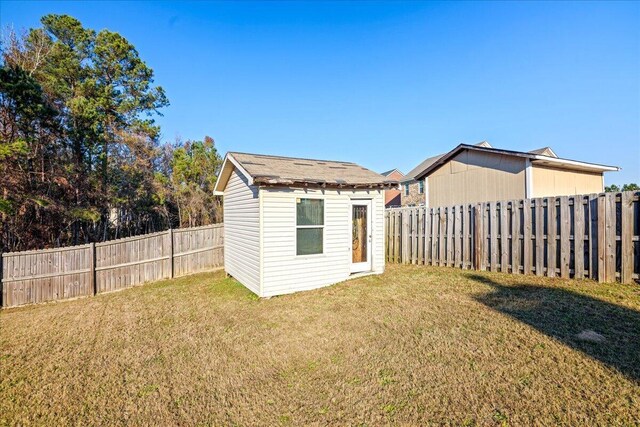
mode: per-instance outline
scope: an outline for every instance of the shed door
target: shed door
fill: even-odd
[[[351,265],[351,273],[367,271],[371,271],[372,267],[371,258],[371,201],[354,201],[351,202],[351,232],[352,236]]]

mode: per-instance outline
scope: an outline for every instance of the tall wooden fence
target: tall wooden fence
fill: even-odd
[[[2,307],[6,307],[86,296],[122,289],[147,282],[175,277],[223,267],[223,224],[209,226],[180,229],[109,241],[62,248],[9,253],[2,254],[2,273],[1,277],[2,297]]]
[[[516,274],[534,274],[540,276],[571,278],[589,278],[602,282],[620,281],[624,283],[640,280],[640,192],[621,192],[492,202],[432,208],[418,207],[388,209],[385,214],[386,228],[386,258],[388,262],[445,266],[467,269],[498,271]]]

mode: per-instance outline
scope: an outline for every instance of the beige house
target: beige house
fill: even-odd
[[[408,174],[406,179],[401,182],[402,190],[402,205],[407,206],[424,204],[435,207],[478,202],[580,194],[598,193],[604,191],[604,172],[620,170],[618,167],[559,158],[550,147],[524,152],[492,148],[486,141],[476,145],[461,144],[446,154],[428,158]]]

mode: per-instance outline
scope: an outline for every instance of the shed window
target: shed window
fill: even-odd
[[[419,181],[419,192],[420,194],[424,194],[424,181],[420,180],[422,181]]]
[[[320,199],[312,199],[298,198],[296,205],[296,255],[303,255],[319,254],[323,253],[324,206],[324,200]]]
[[[404,195],[407,196],[409,195],[409,185],[410,184],[406,183],[404,185]]]

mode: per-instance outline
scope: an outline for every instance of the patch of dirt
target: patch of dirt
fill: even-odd
[[[606,338],[602,335],[592,330],[585,330],[576,335],[576,336],[579,340],[596,343],[601,343],[606,341]]]

